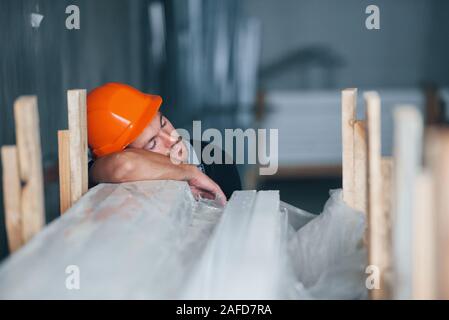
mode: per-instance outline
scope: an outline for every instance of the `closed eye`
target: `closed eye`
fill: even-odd
[[[156,140],[157,139],[153,138],[145,145],[144,149],[149,150],[153,150],[156,146]]]

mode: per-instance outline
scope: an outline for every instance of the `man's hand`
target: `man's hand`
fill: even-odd
[[[214,200],[218,200],[222,205],[226,205],[226,197],[220,187],[211,179],[206,175],[201,172],[198,168],[194,166],[190,166],[191,173],[188,177],[187,181],[190,186],[191,190],[195,197],[201,196],[201,197]]]
[[[103,157],[96,160],[90,170],[91,178],[98,183],[117,183],[150,180],[175,180],[188,182],[194,195],[213,199],[217,198],[222,204],[226,204],[226,198],[220,187],[213,181],[199,170],[196,166],[187,164],[175,164],[171,162],[170,158],[159,154],[141,149],[129,148],[123,151]]]

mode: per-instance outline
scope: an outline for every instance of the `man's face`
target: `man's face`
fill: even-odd
[[[159,112],[134,142],[129,145],[130,148],[144,149],[148,151],[170,156],[172,160],[186,162],[188,156],[186,147],[181,138],[174,128],[170,121]]]

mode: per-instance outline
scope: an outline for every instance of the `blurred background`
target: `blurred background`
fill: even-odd
[[[449,110],[445,108],[449,100],[449,2],[444,0],[343,0],[96,0],[0,0],[0,145],[15,144],[13,102],[20,95],[29,94],[38,95],[45,184],[47,222],[59,216],[59,195],[57,157],[57,130],[67,128],[66,90],[78,88],[90,90],[106,82],[115,81],[127,83],[144,91],[162,95],[164,99],[162,110],[176,127],[191,130],[193,120],[202,120],[202,128],[273,128],[279,130],[279,172],[273,176],[259,176],[256,166],[239,166],[245,188],[270,189],[280,190],[282,200],[314,213],[320,213],[330,189],[341,187],[341,143],[340,90],[346,87],[356,87],[360,90],[378,90],[382,99],[382,149],[385,156],[391,154],[392,125],[391,110],[394,105],[407,103],[416,105],[422,110],[428,123],[447,123]],[[66,30],[66,6],[75,4],[80,8],[81,30]],[[375,3],[380,9],[380,30],[369,30],[365,27],[366,7]],[[8,254],[2,206],[0,212],[0,259]],[[30,14],[43,17],[39,27],[31,25]],[[359,114],[364,114],[362,94],[359,94]]]

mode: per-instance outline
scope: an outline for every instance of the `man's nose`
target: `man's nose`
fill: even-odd
[[[175,133],[168,133],[162,130],[160,133],[161,139],[162,137],[164,141],[168,148],[169,147],[173,147],[181,138],[180,136]]]

